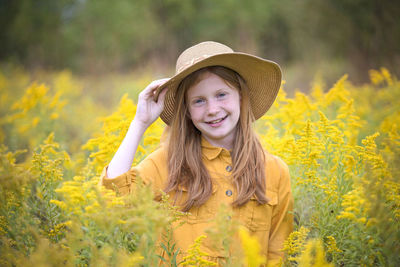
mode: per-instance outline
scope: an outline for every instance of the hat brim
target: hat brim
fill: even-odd
[[[237,72],[245,81],[249,89],[249,98],[252,111],[256,120],[266,113],[273,103],[278,93],[281,83],[282,73],[278,64],[272,61],[248,54],[239,52],[233,52],[214,55],[204,59],[188,67],[174,76],[164,84],[157,89],[156,98],[164,88],[168,88],[165,98],[163,111],[160,115],[161,119],[169,126],[174,116],[175,98],[175,93],[179,85],[184,78],[196,71],[205,67],[212,66],[223,66],[231,69]]]

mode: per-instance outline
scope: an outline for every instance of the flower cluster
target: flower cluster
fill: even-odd
[[[206,237],[199,237],[188,251],[180,251],[173,239],[173,227],[179,227],[182,213],[169,204],[168,195],[162,195],[162,201],[156,202],[152,190],[142,185],[139,178],[134,194],[124,197],[98,186],[99,175],[112,157],[130,125],[136,110],[135,95],[123,95],[116,109],[113,105],[127,88],[135,94],[149,82],[150,77],[144,75],[132,84],[132,77],[115,76],[105,81],[91,81],[77,78],[68,71],[46,75],[43,82],[36,82],[26,73],[17,69],[10,74],[0,73],[0,141],[8,146],[0,145],[0,265],[19,266],[29,264],[43,265],[114,266],[183,266],[212,266],[216,264],[230,266],[269,264],[254,236],[238,228],[232,215],[224,208],[215,216],[215,227],[207,231],[207,244],[214,244],[224,258],[217,263],[204,253],[202,240]],[[360,86],[351,85],[346,74],[330,88],[326,88],[320,79],[316,78],[309,93],[295,92],[290,98],[282,88],[271,110],[255,123],[255,127],[265,148],[271,153],[279,156],[289,165],[295,205],[296,229],[284,243],[284,266],[399,266],[400,244],[400,82],[384,68],[369,71],[371,83]],[[168,133],[159,119],[147,131],[138,149],[134,164],[139,162],[160,144]],[[186,255],[182,263],[177,260],[181,255]]]

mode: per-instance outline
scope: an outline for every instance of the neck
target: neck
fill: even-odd
[[[205,139],[212,145],[216,147],[220,147],[224,148],[228,150],[232,150],[233,148],[233,144],[234,138],[232,137],[227,140],[227,138],[219,140],[211,140],[204,136]]]

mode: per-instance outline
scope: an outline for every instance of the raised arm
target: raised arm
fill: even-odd
[[[168,78],[164,79],[156,80],[152,82],[139,94],[137,107],[135,116],[131,123],[129,128],[125,137],[111,161],[107,169],[107,177],[112,178],[116,177],[130,170],[134,158],[139,144],[142,137],[147,128],[159,117],[164,107],[164,101],[167,88],[164,89],[159,96],[157,102],[153,99],[157,88],[169,80]]]

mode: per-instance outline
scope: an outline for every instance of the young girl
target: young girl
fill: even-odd
[[[109,165],[102,174],[101,184],[109,188],[117,187],[124,194],[132,192],[137,175],[157,193],[162,190],[170,195],[170,200],[184,211],[189,212],[184,224],[173,232],[174,241],[180,249],[184,253],[197,237],[204,234],[210,227],[220,205],[225,204],[232,208],[234,218],[247,228],[258,240],[269,264],[279,262],[283,254],[282,250],[283,242],[292,230],[293,218],[291,213],[293,205],[288,168],[282,160],[264,151],[252,127],[252,123],[263,115],[271,106],[278,92],[281,81],[281,71],[276,63],[247,54],[235,52],[227,46],[214,42],[203,42],[184,51],[177,60],[175,76],[170,79],[155,80],[139,94],[136,114],[124,139]],[[166,141],[137,166],[131,168],[137,147],[144,132],[159,116],[169,127],[169,133]],[[201,250],[209,254],[212,261],[222,257],[221,252],[214,249],[210,241],[204,239]]]

